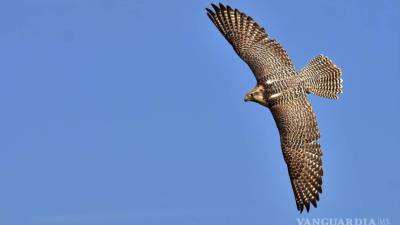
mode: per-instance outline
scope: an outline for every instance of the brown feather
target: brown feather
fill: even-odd
[[[258,102],[271,110],[280,134],[281,144],[284,158],[287,164],[290,179],[295,198],[297,209],[301,212],[305,209],[310,211],[310,204],[316,207],[319,200],[319,195],[322,191],[322,178],[323,174],[322,163],[322,151],[321,146],[318,142],[320,135],[316,117],[306,93],[314,93],[323,97],[334,98],[342,91],[341,74],[340,69],[327,58],[322,56],[316,57],[301,72],[296,72],[292,62],[284,48],[275,40],[269,38],[267,32],[249,16],[242,12],[220,3],[219,6],[212,4],[213,11],[207,8],[207,14],[213,23],[232,46],[237,54],[246,62],[256,77],[257,85],[250,93],[261,93],[255,98],[248,98],[252,101]]]

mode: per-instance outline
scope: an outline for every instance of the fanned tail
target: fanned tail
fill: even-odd
[[[303,81],[307,92],[312,93],[319,96],[332,99],[337,99],[342,92],[342,88],[341,70],[328,58],[322,55],[316,57],[299,72],[299,74]]]

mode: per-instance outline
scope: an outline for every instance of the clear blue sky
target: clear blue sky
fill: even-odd
[[[338,102],[310,96],[319,121],[324,152],[324,191],[318,208],[301,215],[297,212],[285,164],[281,152],[278,133],[270,112],[258,105],[243,102],[243,95],[255,85],[255,80],[246,64],[242,62],[207,17],[204,8],[210,5],[210,1],[81,1],[28,0],[24,1],[2,1],[0,11],[0,225],[58,224],[113,225],[137,224],[182,225],[296,224],[297,217],[388,217],[393,225],[400,222],[399,110],[400,60],[399,3],[395,1],[331,1],[326,0],[304,1],[224,1],[249,14],[267,29],[287,50],[298,70],[319,53],[327,55],[343,69],[344,93]]]

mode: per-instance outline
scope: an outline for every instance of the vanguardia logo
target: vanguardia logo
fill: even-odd
[[[298,218],[296,219],[298,224],[299,225],[390,225],[390,223],[389,218]]]

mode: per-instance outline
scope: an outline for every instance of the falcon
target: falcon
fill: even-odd
[[[322,161],[322,151],[321,146],[318,142],[320,135],[315,114],[306,94],[312,94],[331,99],[337,99],[342,90],[341,70],[325,56],[320,55],[311,60],[302,70],[296,71],[291,60],[283,47],[275,40],[270,38],[264,28],[258,25],[251,17],[240,11],[220,3],[219,6],[212,4],[213,10],[206,8],[208,16],[242,60],[246,62],[255,76],[257,82],[256,86],[245,95],[244,100],[258,103],[270,110],[276,123],[280,136],[281,146],[288,170],[297,208],[302,213],[305,207],[308,213],[310,209],[310,202],[315,208],[319,199],[319,195],[322,191],[322,178],[323,174]]]

